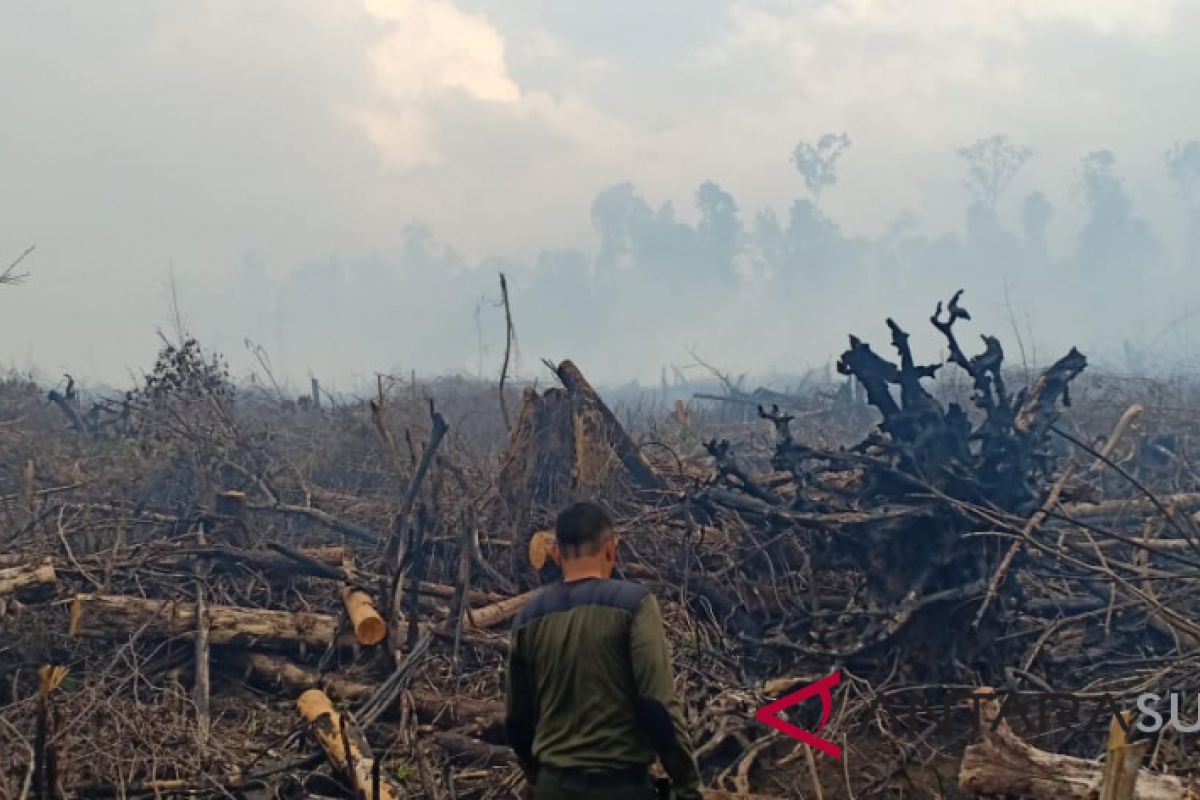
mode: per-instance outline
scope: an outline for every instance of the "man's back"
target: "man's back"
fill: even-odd
[[[620,771],[647,767],[657,754],[674,780],[678,797],[695,797],[698,778],[679,703],[676,698],[660,612],[655,597],[642,587],[625,581],[589,578],[548,586],[524,607],[514,622],[508,676],[508,720],[513,746],[532,780],[542,766],[557,770]]]

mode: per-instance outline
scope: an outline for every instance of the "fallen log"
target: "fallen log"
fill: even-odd
[[[433,742],[451,756],[463,757],[471,762],[491,766],[503,766],[516,763],[516,756],[509,747],[494,745],[456,732],[435,732],[432,736]]]
[[[539,590],[535,590],[491,604],[488,606],[467,612],[468,627],[475,629],[481,629],[490,628],[512,619],[518,612]]]
[[[503,725],[505,713],[503,702],[479,700],[468,698],[452,698],[425,692],[413,692],[411,695],[413,706],[420,720],[440,728],[454,729],[464,733],[478,734],[490,728],[496,728]]]
[[[773,506],[757,498],[738,494],[730,490],[718,488],[707,488],[697,494],[696,499],[699,504],[711,503],[745,515],[757,516],[799,526],[842,533],[847,529],[898,526],[904,523],[930,517],[935,514],[935,510],[928,507],[897,505],[864,511],[852,510],[825,512],[796,512],[781,506]]]
[[[452,585],[422,581],[417,583],[417,592],[424,595],[447,599],[453,599],[457,589]],[[469,590],[466,597],[470,603],[483,606],[507,600],[508,596],[503,594],[473,590]],[[402,582],[401,587],[404,591],[408,591],[410,584],[407,580]]]
[[[1038,800],[1097,800],[1105,768],[1095,761],[1043,751],[1021,740],[1003,719],[994,724],[1000,705],[996,700],[980,703],[982,740],[966,749],[960,767],[958,783],[960,790],[982,796],[1013,796]],[[1185,788],[1179,779],[1142,769],[1136,771],[1136,800],[1189,800],[1195,796]],[[1135,765],[1126,765],[1129,772]]]
[[[327,560],[336,551],[342,552],[343,548],[322,548],[315,551],[315,557],[303,551],[297,551],[308,558],[305,562],[276,551],[250,550],[221,545],[208,545],[162,554],[163,564],[171,568],[189,572],[201,561],[210,562],[217,571],[229,571],[239,569],[250,569],[287,576],[307,576],[339,580],[346,579],[339,560],[331,565]]]
[[[77,594],[72,604],[69,631],[71,635],[104,639],[123,638],[138,632],[160,637],[193,636],[196,628],[196,604],[118,595]],[[250,645],[257,642],[325,646],[335,639],[338,631],[337,617],[318,613],[252,609],[229,606],[210,606],[207,610],[210,625],[209,640],[212,645]]]
[[[366,800],[393,800],[405,796],[402,790],[389,774],[379,768],[361,731],[334,709],[327,695],[317,688],[303,693],[297,702],[298,710],[330,762],[352,785],[356,797]]]
[[[1061,514],[1073,519],[1088,520],[1104,519],[1114,521],[1141,520],[1148,516],[1160,513],[1156,504],[1150,498],[1140,497],[1139,498],[1112,500],[1095,503],[1079,502],[1064,504],[1060,509]],[[1162,506],[1183,513],[1200,510],[1200,493],[1180,493],[1161,496],[1158,500]]]
[[[310,689],[320,688],[330,695],[342,701],[355,702],[371,696],[375,690],[375,686],[333,675],[322,675],[317,671],[300,665],[281,657],[264,653],[242,652],[236,658],[236,663],[243,668],[245,677],[254,676],[264,683],[284,688],[291,694],[298,695]]]
[[[276,655],[246,652],[240,655],[238,661],[247,674],[252,674],[265,683],[282,687],[289,693],[298,695],[310,689],[319,688],[336,699],[353,703],[367,699],[375,693],[377,686],[329,674],[324,675]],[[413,705],[421,721],[442,728],[454,728],[464,732],[477,732],[502,724],[504,715],[503,702],[460,697],[450,697],[427,691],[409,690]]]
[[[34,586],[52,584],[58,580],[52,563],[46,563],[15,566],[10,568],[0,569],[0,596],[10,594]]]
[[[273,513],[306,518],[330,530],[355,540],[369,544],[378,544],[384,537],[364,527],[348,521],[340,519],[329,513],[313,507],[278,503],[276,504],[249,504],[246,511],[253,513]]]

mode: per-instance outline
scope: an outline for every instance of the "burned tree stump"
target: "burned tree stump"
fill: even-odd
[[[554,370],[562,385],[540,394],[531,389],[525,391],[523,405],[502,460],[499,483],[502,493],[516,507],[553,506],[576,494],[616,493],[662,489],[664,484],[607,406],[572,361],[564,361]]]
[[[245,548],[250,546],[250,537],[247,522],[248,500],[246,493],[238,491],[224,491],[217,495],[214,507],[214,513],[210,519],[209,524],[213,533],[227,539],[235,546]]]

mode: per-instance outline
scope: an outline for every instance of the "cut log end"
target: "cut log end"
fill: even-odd
[[[359,643],[365,646],[374,646],[383,641],[387,635],[387,626],[381,615],[376,611],[371,596],[365,592],[347,587],[343,591],[342,595],[344,604],[353,627],[356,639]]]
[[[303,719],[310,723],[317,721],[320,717],[326,714],[333,714],[335,710],[329,697],[321,689],[310,689],[303,692],[297,700],[297,707]]]
[[[386,772],[379,771],[378,794],[375,790],[375,760],[361,731],[337,712],[326,693],[319,689],[310,689],[301,694],[297,701],[297,708],[301,716],[310,727],[312,734],[324,751],[330,763],[350,781],[355,791],[355,796],[367,800],[392,800],[406,795]]]

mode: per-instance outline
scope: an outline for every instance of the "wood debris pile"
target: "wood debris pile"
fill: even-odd
[[[930,320],[945,338],[951,366],[968,377],[970,398],[954,397],[940,365],[920,365],[901,326],[889,320],[895,363],[853,337],[837,368],[863,388],[879,424],[866,440],[837,448],[803,442],[787,409],[759,408],[761,418],[687,451],[693,433],[670,440],[670,425],[687,423],[686,408],[649,421],[656,438],[620,421],[570,361],[553,368],[562,388],[527,392],[510,434],[493,388],[450,380],[424,386],[381,378],[375,398],[341,405],[318,393],[296,405],[263,385],[234,388],[221,362],[190,341],[167,346],[143,385],[122,395],[84,399],[72,381],[50,395],[18,379],[0,386],[0,796],[159,796],[512,798],[522,785],[502,729],[502,681],[508,623],[535,589],[556,576],[544,535],[559,504],[580,495],[604,498],[620,522],[624,576],[650,585],[664,607],[697,751],[712,797],[945,797],[951,791],[1083,797],[1100,785],[1107,745],[1147,773],[1140,785],[1185,798],[1197,759],[1194,739],[1168,730],[1148,743],[1112,742],[1107,718],[1091,728],[1027,730],[1007,719],[992,735],[892,712],[892,700],[917,690],[981,686],[1119,696],[1187,687],[1200,659],[1200,540],[1193,515],[1200,507],[1200,478],[1192,472],[1186,432],[1144,430],[1145,409],[1087,416],[1085,358],[1073,350],[1018,391],[995,338],[969,358],[956,338],[969,317],[956,296]],[[755,709],[835,670],[843,676],[832,719],[820,734],[844,746],[844,762],[821,757],[754,720]],[[772,469],[751,469],[738,456],[750,437],[774,436]],[[1034,790],[1019,782],[1022,760],[1044,766],[1049,777]],[[820,709],[797,708],[791,721],[814,731]]]

